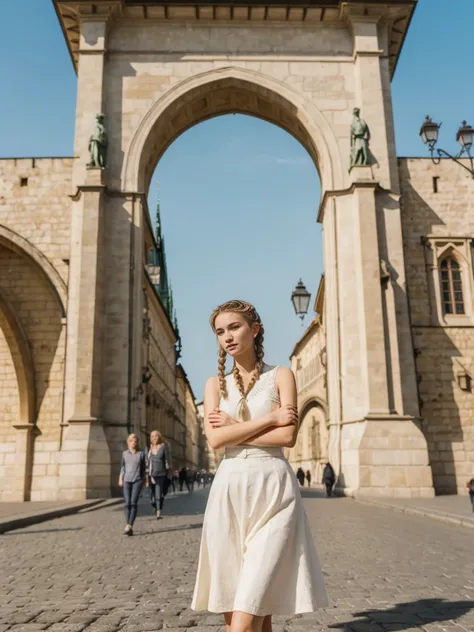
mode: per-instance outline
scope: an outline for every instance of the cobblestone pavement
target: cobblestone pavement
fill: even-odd
[[[118,632],[150,632],[166,628],[181,628],[180,632],[223,632],[222,616],[206,613],[194,613],[189,607],[192,592],[206,493],[198,491],[191,494],[183,493],[167,499],[164,519],[159,521],[153,518],[146,502],[142,503],[133,538],[122,536],[123,518],[120,506],[88,511],[5,534],[0,536],[0,632]],[[307,490],[305,503],[325,571],[332,606],[313,614],[293,617],[274,617],[274,632],[299,632],[335,630],[361,632],[404,631],[447,632],[474,631],[474,539],[472,530],[341,498],[327,499],[317,497],[319,493]]]

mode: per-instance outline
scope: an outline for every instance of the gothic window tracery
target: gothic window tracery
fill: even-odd
[[[462,283],[461,268],[458,262],[451,256],[446,256],[440,263],[440,276],[443,310],[445,314],[456,314],[460,315],[465,314],[464,300]]]

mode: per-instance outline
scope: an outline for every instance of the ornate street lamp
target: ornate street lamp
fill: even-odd
[[[428,147],[434,164],[439,164],[442,156],[448,157],[457,163],[470,173],[474,179],[474,171],[473,158],[470,152],[473,143],[474,129],[464,120],[456,135],[456,139],[461,146],[461,150],[457,156],[453,156],[443,149],[436,148],[437,156],[434,155],[435,147],[438,140],[440,125],[433,121],[430,116],[426,116],[425,120],[420,130],[420,135],[424,143]],[[470,160],[471,168],[468,167],[459,160],[465,154]]]
[[[292,293],[291,298],[295,311],[296,315],[300,317],[303,323],[304,318],[307,313],[311,296],[311,295],[307,290],[301,279],[300,279],[297,285]]]
[[[470,157],[470,150],[472,146],[473,140],[474,129],[464,120],[461,127],[459,128],[456,136],[456,140],[460,143],[462,149],[461,150],[460,155],[467,153]]]

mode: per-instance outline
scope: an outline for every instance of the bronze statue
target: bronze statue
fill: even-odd
[[[364,166],[369,164],[369,155],[368,151],[370,136],[370,131],[366,122],[360,118],[360,108],[353,108],[353,118],[351,128],[351,152],[350,167],[361,165]]]
[[[96,124],[93,133],[90,138],[89,143],[90,161],[86,166],[90,168],[100,168],[104,169],[106,167],[107,155],[107,147],[108,143],[107,134],[104,123],[104,114],[96,114]]]

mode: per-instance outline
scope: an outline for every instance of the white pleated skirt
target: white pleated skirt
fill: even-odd
[[[321,568],[295,476],[280,448],[237,448],[228,449],[213,481],[205,513],[196,582],[191,606],[192,610],[206,610],[217,613],[239,611],[261,616],[272,614],[287,615],[312,612],[329,604]]]

